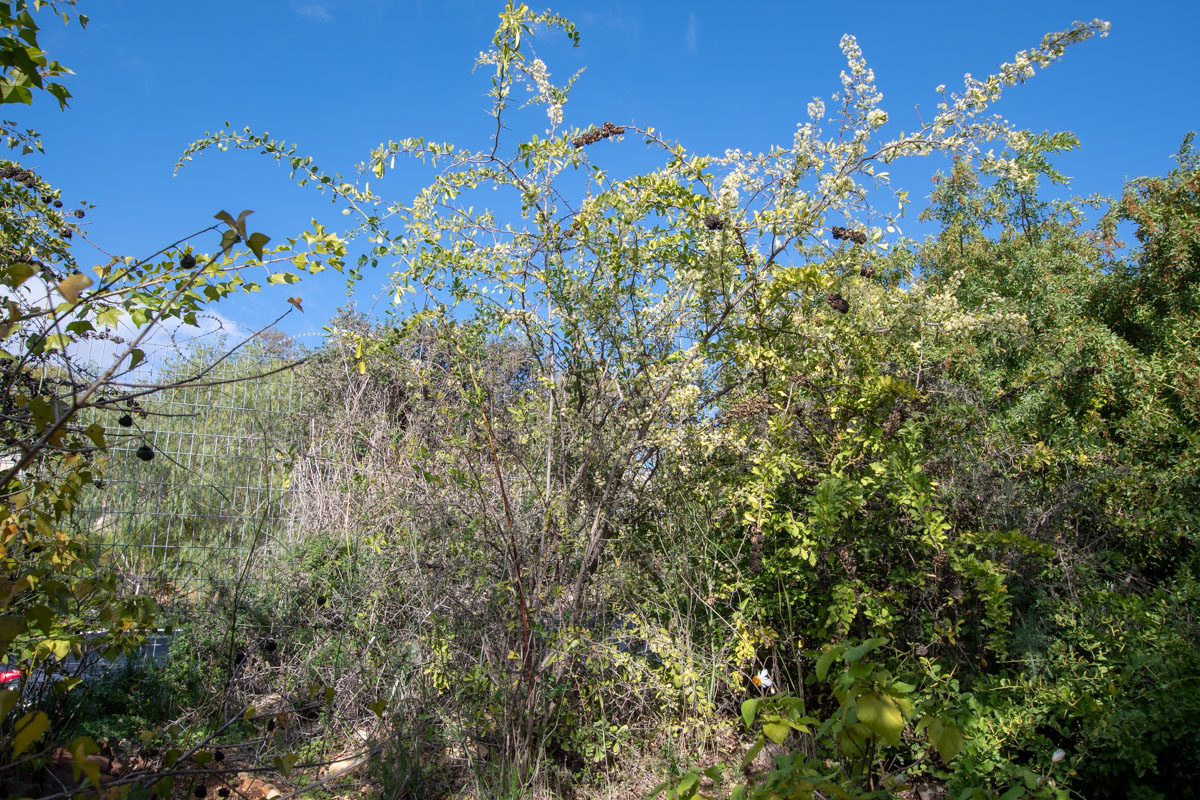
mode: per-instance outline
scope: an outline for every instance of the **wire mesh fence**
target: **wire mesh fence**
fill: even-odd
[[[118,378],[118,389],[131,398],[102,414],[109,443],[100,486],[75,510],[74,521],[101,550],[103,562],[134,591],[180,601],[223,585],[260,566],[255,555],[281,543],[292,527],[289,478],[292,459],[305,434],[303,385],[289,365],[296,354],[287,339],[253,340],[231,354],[224,341],[167,342],[145,347],[146,359]],[[113,356],[108,347],[75,356],[85,371],[101,372]],[[137,397],[154,386],[160,389]]]

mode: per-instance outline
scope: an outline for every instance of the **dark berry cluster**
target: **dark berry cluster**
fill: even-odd
[[[188,253],[182,256],[180,260],[180,267],[184,270],[192,270],[196,265],[196,259],[192,254]]]
[[[848,240],[858,245],[866,244],[867,240],[865,232],[848,229],[842,226],[833,226],[831,230],[834,240]]]
[[[860,275],[865,278],[874,278],[876,275],[876,271],[874,267],[869,264],[865,264],[860,270]]]
[[[836,311],[842,314],[846,314],[850,307],[847,301],[838,293],[831,293],[826,296],[826,302]]]
[[[709,213],[704,218],[704,225],[709,230],[723,230],[725,227],[725,223],[719,215],[715,213]]]
[[[625,134],[625,126],[617,126],[610,122],[606,121],[599,129],[593,127],[581,135],[573,139],[572,143],[576,149],[592,144],[602,139],[617,135]]]

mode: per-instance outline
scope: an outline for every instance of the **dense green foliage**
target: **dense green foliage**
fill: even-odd
[[[354,223],[344,236],[316,228],[272,253],[310,272],[361,255],[349,273],[393,263],[393,313],[376,323],[348,311],[330,324],[330,341],[295,373],[310,403],[271,479],[290,488],[295,530],[261,554],[270,569],[193,601],[167,673],[133,687],[153,710],[130,722],[100,686],[69,707],[118,731],[184,714],[188,733],[148,732],[145,739],[183,748],[272,720],[256,758],[285,772],[341,740],[364,740],[381,790],[398,798],[455,791],[469,775],[481,796],[585,792],[640,763],[668,776],[637,788],[676,798],[888,797],[943,790],[960,799],[1175,797],[1190,792],[1200,732],[1200,554],[1200,159],[1188,134],[1169,175],[1135,181],[1108,205],[1065,198],[1054,158],[1078,144],[1070,134],[1013,131],[985,113],[989,103],[1107,25],[1079,23],[944,99],[931,123],[889,139],[873,76],[851,36],[841,42],[848,64],[832,121],[817,100],[787,147],[710,159],[635,126],[563,127],[570,84],[555,86],[531,42],[543,29],[578,40],[567,20],[509,5],[481,66],[492,75],[490,138],[478,150],[416,139],[381,144],[359,170],[379,182],[403,154],[436,166],[429,187],[408,204],[382,198],[361,181],[323,173],[288,144],[226,128],[195,143],[183,160],[209,147],[261,150],[340,203]],[[936,153],[946,158],[923,218],[932,232],[919,242],[897,234],[909,197],[887,183],[890,161]],[[52,663],[64,622],[33,607],[32,582],[5,600],[20,657]],[[11,581],[58,574],[28,557],[38,528],[14,467],[5,496]],[[241,288],[229,249],[246,235],[244,217],[220,217],[229,229],[200,302]],[[638,136],[663,160],[660,169],[618,180],[597,163]],[[103,429],[58,436],[26,396],[31,415],[6,422],[72,456],[86,437],[103,450]],[[88,579],[104,579],[106,604],[123,602],[110,564],[88,559]],[[158,318],[189,314],[185,291],[157,297]],[[124,631],[139,631],[133,604],[103,611]],[[82,461],[64,479],[71,493],[92,480]],[[511,218],[492,210],[491,188],[510,193]],[[54,519],[70,517],[74,495],[46,484],[64,500]],[[216,420],[207,433],[236,434],[238,422]],[[284,383],[259,384],[263,409]],[[524,85],[533,110],[512,107]],[[30,277],[11,262],[9,283]],[[86,536],[61,552],[87,552]]]

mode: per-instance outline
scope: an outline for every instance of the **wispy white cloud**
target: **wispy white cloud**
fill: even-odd
[[[213,311],[202,311],[196,314],[196,326],[189,325],[176,318],[168,319],[153,328],[139,345],[145,356],[143,364],[136,369],[137,377],[126,374],[117,379],[126,382],[138,379],[149,379],[164,363],[181,358],[197,347],[216,347],[222,352],[235,346],[251,335],[252,329]],[[114,361],[142,331],[127,315],[120,318],[115,329],[105,329],[113,338],[99,338],[75,342],[67,347],[66,353],[72,364],[82,368],[90,375],[98,374],[109,367]],[[55,291],[39,276],[31,276],[15,291],[7,287],[0,287],[0,301],[14,299],[33,311],[51,309],[63,302],[64,298]],[[13,333],[14,342],[5,342],[11,351],[17,337],[34,333],[53,333],[48,316],[29,324],[23,333]]]
[[[698,21],[695,13],[689,12],[688,21],[685,34],[685,42],[689,52],[697,52],[699,44],[698,37]]]
[[[291,6],[293,11],[302,18],[321,23],[329,23],[333,19],[331,11],[332,3],[319,0],[293,0]]]
[[[252,332],[238,323],[214,312],[206,311],[197,314],[197,326],[187,325],[177,319],[166,320],[155,327],[139,346],[145,355],[145,362],[136,369],[137,377],[127,374],[118,379],[126,382],[152,379],[154,374],[169,362],[184,358],[196,347],[213,347],[224,353],[244,340]],[[67,349],[71,358],[82,364],[89,364],[95,369],[106,369],[141,331],[127,317],[123,317],[111,333],[125,341],[120,343],[109,340],[93,340],[76,344]]]

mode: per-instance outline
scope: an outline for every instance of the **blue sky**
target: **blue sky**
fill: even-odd
[[[292,186],[284,170],[256,154],[206,153],[172,178],[173,165],[188,143],[228,121],[298,143],[323,169],[348,174],[379,142],[417,135],[477,146],[487,134],[487,73],[472,74],[472,61],[489,42],[501,3],[370,0],[250,0],[197,3],[138,0],[81,0],[79,8],[93,20],[86,31],[45,20],[42,47],[77,73],[66,81],[75,98],[65,113],[43,97],[31,108],[7,106],[5,115],[44,134],[47,155],[28,161],[61,190],[69,206],[83,199],[98,206],[87,218],[89,238],[111,253],[142,255],[210,223],[216,210],[256,209],[252,227],[280,240],[298,234],[313,217],[339,229],[344,221],[319,194]],[[1076,194],[1117,194],[1126,177],[1165,173],[1186,131],[1200,127],[1200,90],[1195,80],[1194,35],[1200,24],[1200,4],[1181,2],[918,3],[706,2],[607,3],[561,2],[551,7],[575,21],[583,40],[573,50],[558,36],[539,37],[535,45],[557,81],[586,66],[566,111],[566,125],[585,127],[607,120],[653,126],[699,154],[787,143],[810,98],[834,93],[844,63],[837,46],[842,33],[854,33],[877,77],[894,132],[915,127],[918,104],[927,117],[937,103],[935,85],[959,86],[965,71],[982,78],[1014,54],[1077,19],[1107,18],[1113,32],[1070,50],[1064,60],[1009,93],[996,109],[1019,128],[1074,131],[1083,147],[1058,161]],[[342,277],[330,273],[220,304],[219,314],[250,327],[287,310],[286,297],[300,295],[306,313],[290,315],[281,327],[290,334],[315,333],[347,299]],[[891,169],[896,183],[921,204],[937,164],[926,160]],[[419,169],[398,168],[376,189],[405,201],[421,186]],[[633,137],[604,155],[614,171],[639,163],[642,142]],[[382,271],[360,282],[359,307],[371,307],[384,284]],[[107,259],[84,246],[76,255],[85,265]]]

